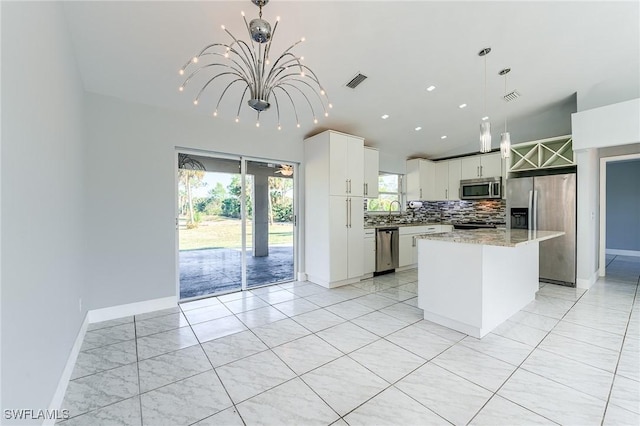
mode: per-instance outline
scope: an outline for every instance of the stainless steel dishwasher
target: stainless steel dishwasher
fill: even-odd
[[[378,228],[376,235],[376,267],[375,272],[377,273],[393,271],[399,266],[399,232],[398,227],[386,227],[382,228]]]

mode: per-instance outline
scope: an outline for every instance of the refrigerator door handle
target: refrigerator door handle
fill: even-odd
[[[535,213],[533,209],[533,190],[529,190],[528,207],[529,212],[528,217],[528,230],[532,232],[533,226],[533,218],[535,214]]]
[[[533,230],[538,231],[537,215],[538,195],[538,191],[534,189],[533,194]]]

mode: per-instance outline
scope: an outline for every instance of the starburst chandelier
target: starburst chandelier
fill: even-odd
[[[214,87],[210,84],[219,78],[227,84],[220,93],[212,116],[217,116],[221,102],[231,87],[237,84],[244,88],[238,104],[235,121],[239,123],[241,107],[248,95],[247,104],[257,112],[256,126],[260,127],[260,114],[270,109],[272,103],[276,106],[277,128],[281,130],[280,109],[282,102],[290,103],[296,118],[296,126],[300,127],[299,109],[295,102],[306,104],[303,108],[311,112],[314,125],[318,122],[318,113],[328,117],[328,109],[332,108],[325,91],[315,73],[307,66],[302,63],[304,57],[293,54],[291,50],[306,39],[302,38],[294,43],[272,62],[270,58],[271,43],[279,23],[278,17],[272,31],[270,23],[262,19],[262,8],[269,0],[250,0],[260,8],[259,17],[248,22],[243,11],[241,14],[250,37],[249,43],[237,38],[222,24],[222,28],[231,38],[230,43],[214,43],[207,46],[185,64],[179,71],[179,75],[188,75],[178,90],[182,93],[194,77],[201,73],[207,73],[206,80],[192,102],[197,105],[206,89]]]

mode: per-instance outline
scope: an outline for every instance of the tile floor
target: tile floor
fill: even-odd
[[[256,425],[448,425],[513,425],[524,424],[603,425],[638,425],[640,421],[640,289],[640,258],[610,258],[611,276],[586,291],[542,284],[536,300],[481,340],[422,320],[422,311],[416,307],[416,269],[364,280],[356,284],[330,290],[308,283],[296,282],[187,303],[171,309],[90,325],[62,406],[73,416],[64,425]]]

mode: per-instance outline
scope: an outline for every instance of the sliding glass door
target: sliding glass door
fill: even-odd
[[[270,284],[292,281],[295,277],[294,220],[294,169],[292,165],[239,158],[227,158],[180,153],[178,157],[178,258],[180,299],[184,300],[248,289]]]
[[[293,181],[293,169],[279,164],[256,161],[247,161],[245,196],[247,216],[247,222],[246,281],[249,288],[267,284],[294,280],[294,266],[293,237],[294,233],[293,196],[294,192]]]

